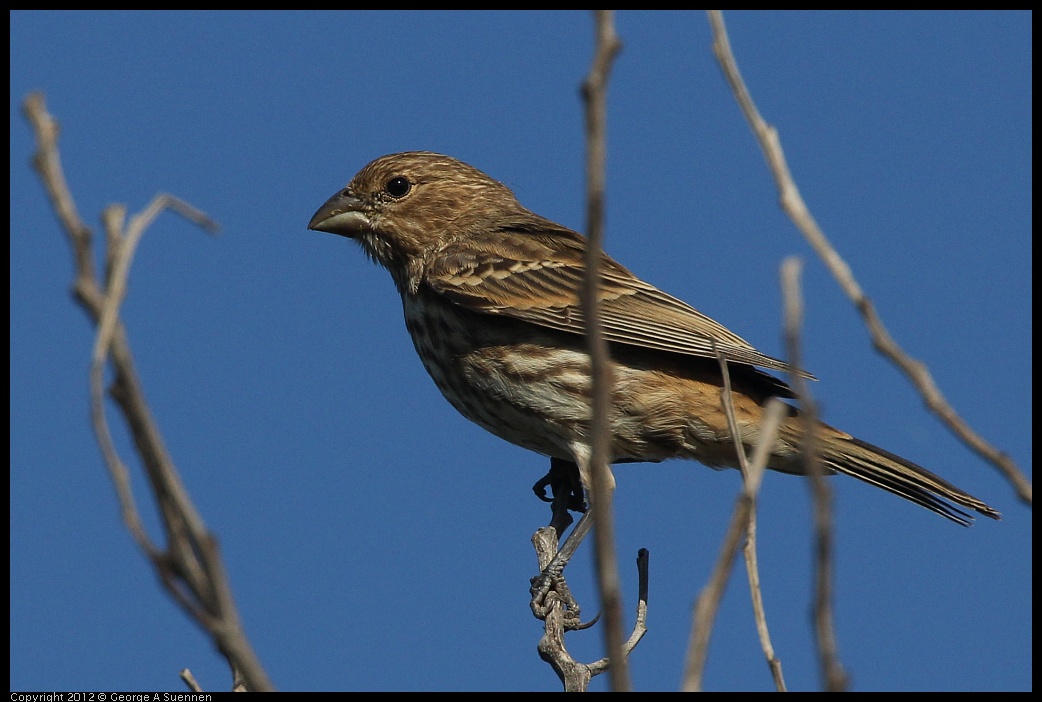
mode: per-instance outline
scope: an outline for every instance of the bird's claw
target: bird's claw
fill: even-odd
[[[582,624],[580,616],[580,606],[571,593],[563,577],[543,572],[531,579],[531,608],[536,619],[545,620],[555,605],[561,607],[563,616],[562,621],[565,630],[579,630],[589,628],[599,619],[599,615],[589,622]]]

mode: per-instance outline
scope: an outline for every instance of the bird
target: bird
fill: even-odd
[[[510,443],[578,467],[583,487],[589,490],[591,477],[588,429],[592,413],[590,368],[581,295],[587,239],[581,234],[526,209],[507,186],[474,167],[452,157],[428,151],[410,151],[381,156],[368,164],[317,210],[307,227],[356,241],[371,260],[388,270],[401,298],[406,326],[420,359],[441,393],[463,416]],[[793,372],[788,363],[766,354],[692,306],[634,275],[604,252],[600,255],[599,307],[612,370],[609,407],[610,463],[657,462],[669,459],[690,459],[715,469],[739,468],[739,459],[721,401],[721,359],[726,360],[740,439],[747,450],[756,444],[766,404],[771,398],[798,399],[788,384],[771,372]],[[996,509],[915,463],[815,419],[815,447],[825,474],[844,474],[904,498],[966,527],[973,522],[970,511],[999,520]],[[806,474],[800,454],[804,430],[799,408],[789,403],[766,466],[781,473]]]

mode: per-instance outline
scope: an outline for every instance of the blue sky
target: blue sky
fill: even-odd
[[[578,88],[589,67],[593,25],[587,12],[100,13],[13,12],[11,21],[11,687],[18,690],[180,690],[177,671],[188,666],[207,690],[228,689],[224,661],[164,593],[126,532],[88,420],[87,367],[94,332],[70,297],[71,253],[28,163],[33,143],[19,106],[29,90],[41,89],[62,126],[61,151],[70,187],[88,224],[113,201],[138,211],[160,190],[185,198],[222,223],[215,239],[166,214],[144,239],[134,264],[124,316],[144,386],[171,453],[207,524],[218,535],[247,632],[276,685],[285,690],[557,690],[557,678],[535,653],[541,629],[528,609],[528,580],[536,568],[529,537],[550,515],[530,492],[547,461],[471,426],[443,400],[414,355],[390,278],[344,239],[305,230],[312,213],[369,160],[389,152],[426,148],[459,157],[509,185],[528,208],[578,230],[584,227],[582,114]],[[711,55],[708,25],[702,12],[622,12],[616,22],[624,47],[610,79],[606,249],[635,273],[696,306],[772,355],[780,355],[778,263],[787,255],[805,258],[806,359],[826,421],[929,467],[999,509],[1005,518],[966,529],[857,481],[836,477],[836,636],[855,690],[1031,690],[1031,515],[1000,476],[943,429],[897,372],[872,351],[858,316],[778,208],[772,179]],[[943,393],[973,426],[1031,472],[1031,15],[1026,13],[754,13],[727,14],[734,49],[760,110],[778,129],[805,199],[902,346],[930,366]],[[670,691],[680,680],[693,600],[713,566],[739,484],[738,473],[673,462],[618,467],[617,528],[628,614],[634,610],[636,549],[651,550],[649,633],[630,660],[637,689]],[[759,526],[761,573],[773,641],[791,690],[819,688],[812,636],[809,495],[804,480],[771,473],[763,485]],[[739,564],[717,621],[705,678],[707,690],[770,689]],[[598,609],[585,548],[568,572],[587,613]],[[572,653],[589,662],[602,654],[597,630],[569,635]],[[118,432],[123,457],[137,470],[124,432]],[[141,475],[134,482],[154,527]]]

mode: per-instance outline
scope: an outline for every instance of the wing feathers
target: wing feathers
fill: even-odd
[[[504,251],[503,239],[489,240],[478,246],[469,238],[466,251],[443,250],[428,271],[426,281],[431,288],[460,305],[481,312],[511,317],[557,330],[581,335],[586,331],[579,296],[583,275],[583,240],[573,231],[559,230],[569,236],[554,236],[557,232],[528,236],[524,247],[516,246]],[[714,358],[718,349],[728,360],[779,371],[789,370],[786,363],[761,353],[743,339],[680,300],[640,280],[605,254],[602,262],[601,308],[605,338],[611,342],[700,357]]]

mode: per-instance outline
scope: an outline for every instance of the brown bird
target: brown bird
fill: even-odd
[[[316,212],[307,227],[355,239],[370,258],[389,270],[403,302],[406,325],[423,364],[447,400],[467,418],[509,442],[555,459],[577,463],[584,485],[589,487],[590,374],[579,295],[584,269],[585,237],[525,209],[505,185],[453,158],[430,152],[408,152],[383,156],[370,163]],[[682,301],[641,280],[607,255],[602,256],[599,300],[614,373],[610,413],[612,462],[660,461],[671,458],[693,459],[714,468],[738,467],[738,460],[721,402],[722,378],[717,353],[728,361],[735,412],[744,446],[755,445],[765,404],[770,397],[794,398],[786,383],[761,370],[788,371],[787,363],[763,354],[734,333]],[[955,505],[998,519],[998,511],[914,463],[820,422],[817,426],[817,449],[827,471],[846,474],[895,494],[966,526],[973,519]],[[794,406],[783,422],[767,467],[795,475],[805,471],[799,457],[801,425]]]

